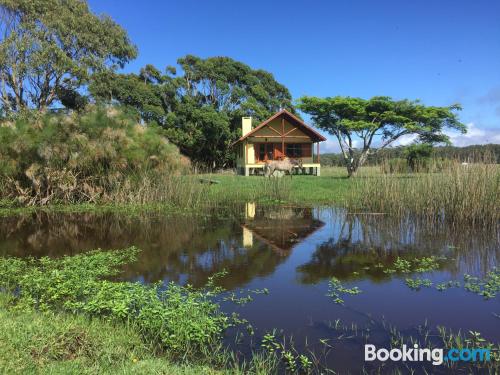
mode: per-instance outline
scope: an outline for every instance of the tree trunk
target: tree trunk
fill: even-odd
[[[357,167],[353,165],[348,165],[347,168],[348,174],[348,178],[355,177],[357,172]]]

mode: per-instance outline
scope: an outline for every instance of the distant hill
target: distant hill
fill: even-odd
[[[484,145],[473,145],[464,147],[446,146],[434,147],[434,157],[453,159],[463,162],[474,162],[486,160],[495,163],[500,163],[500,144],[488,144]],[[404,158],[404,152],[406,147],[399,147],[389,148],[381,150],[375,155],[370,155],[365,165],[375,165],[379,164],[384,160],[395,158]],[[339,153],[329,153],[321,155],[321,165],[326,166],[343,166],[343,156]]]

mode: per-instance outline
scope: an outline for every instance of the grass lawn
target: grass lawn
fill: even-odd
[[[345,168],[333,167],[323,167],[321,170],[322,176],[295,175],[291,178],[287,176],[280,178],[267,178],[260,176],[244,176],[229,174],[219,174],[203,175],[204,178],[210,179],[220,182],[210,186],[210,193],[216,201],[224,198],[236,201],[262,200],[263,196],[279,196],[279,191],[283,192],[280,199],[288,203],[301,204],[331,204],[342,203],[355,187],[355,179],[349,179]],[[378,167],[366,167],[361,169],[357,178],[363,178],[380,174]],[[275,194],[269,194],[271,190],[277,190]]]

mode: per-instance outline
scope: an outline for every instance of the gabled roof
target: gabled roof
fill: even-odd
[[[327,139],[311,127],[306,124],[301,120],[297,117],[288,111],[283,109],[261,123],[256,127],[245,135],[241,137],[231,145],[234,145],[243,140],[249,137],[253,134],[267,125],[272,121],[282,116],[283,116],[291,123],[298,127],[311,137],[314,142],[321,142]]]

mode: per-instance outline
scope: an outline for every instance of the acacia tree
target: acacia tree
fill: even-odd
[[[419,101],[401,100],[394,100],[390,97],[380,96],[367,99],[340,96],[323,98],[303,96],[299,101],[298,108],[311,116],[314,123],[318,128],[325,130],[337,138],[349,176],[354,176],[360,166],[364,164],[368,156],[383,149],[402,137],[406,135],[416,135],[419,141],[431,143],[449,143],[449,138],[443,133],[443,129],[450,128],[466,133],[466,126],[459,121],[456,112],[462,108],[458,105],[446,107],[424,106]],[[373,142],[379,142],[378,148],[374,149]]]
[[[46,109],[55,101],[59,100],[66,103],[79,102],[77,89],[87,81],[91,73],[116,66],[122,66],[137,55],[136,48],[131,44],[125,31],[107,16],[92,15],[85,0],[0,0],[0,104],[5,112],[19,111],[28,108]]]

